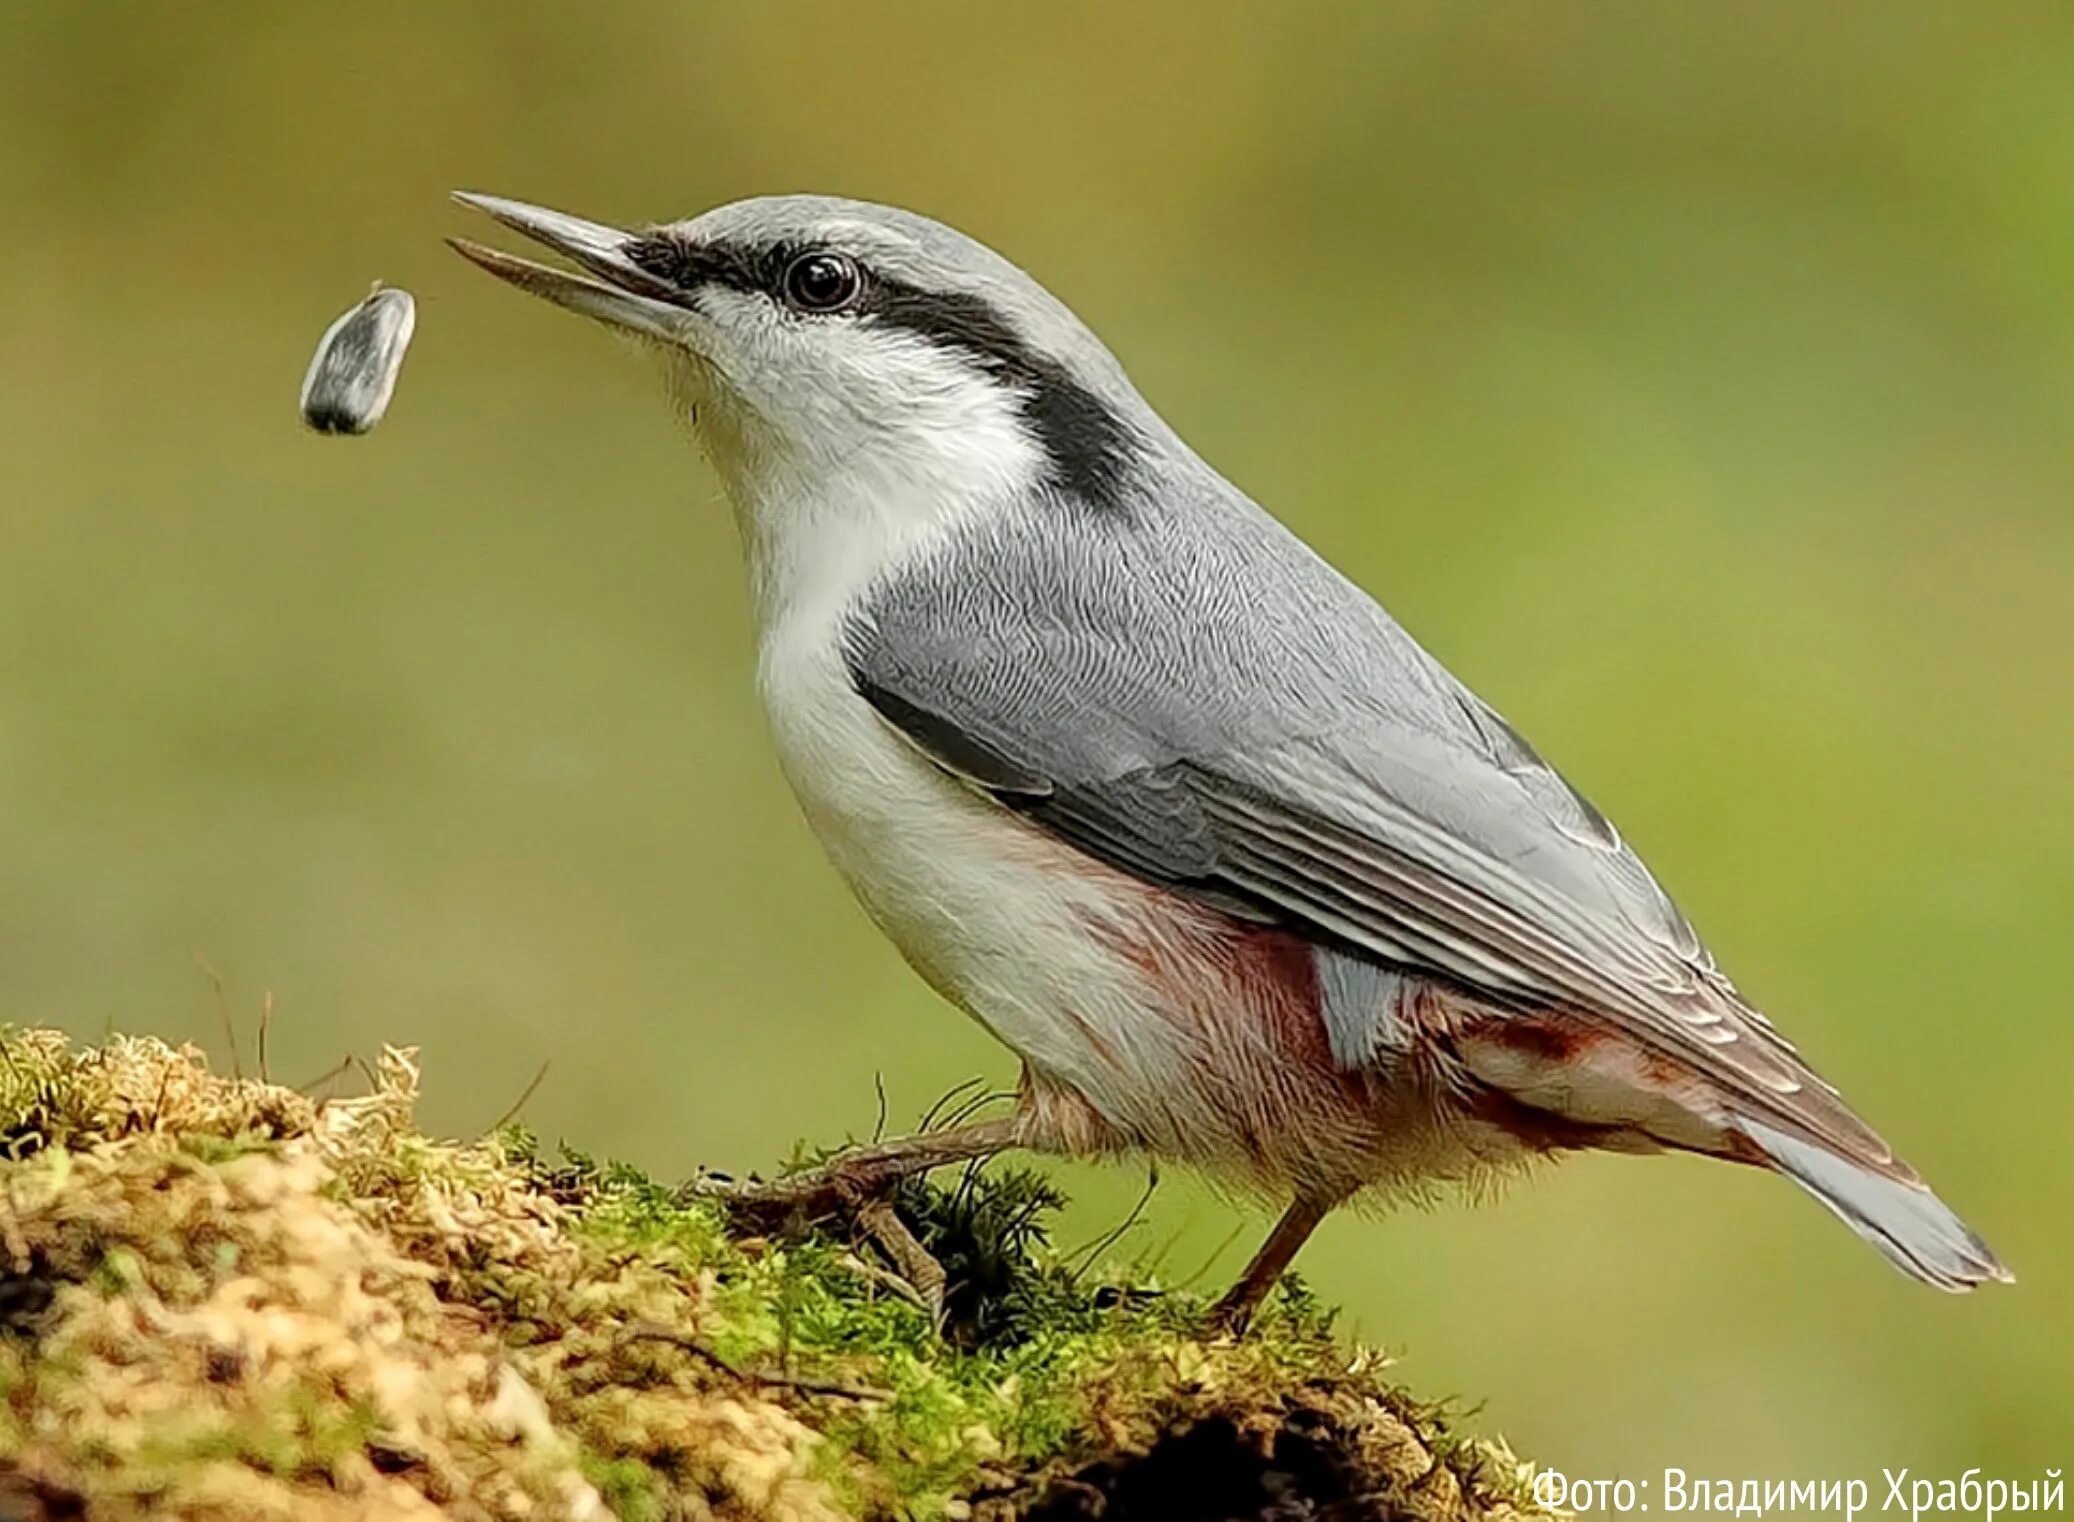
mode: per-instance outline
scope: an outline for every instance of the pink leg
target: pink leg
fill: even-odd
[[[1239,1279],[1213,1309],[1216,1324],[1235,1335],[1243,1334],[1256,1310],[1336,1201],[1321,1201],[1299,1198],[1290,1206]]]

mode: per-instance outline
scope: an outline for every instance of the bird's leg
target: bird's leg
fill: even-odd
[[[1218,1327],[1235,1335],[1243,1334],[1256,1310],[1336,1201],[1299,1196],[1286,1212],[1233,1287],[1219,1300],[1212,1313]]]
[[[739,1216],[759,1221],[853,1215],[900,1180],[947,1165],[987,1158],[1025,1143],[1026,1128],[1020,1113],[1006,1118],[926,1132],[840,1153],[823,1165],[765,1182],[701,1186],[701,1192],[720,1198]]]
[[[820,1166],[766,1182],[744,1184],[701,1182],[697,1192],[723,1201],[736,1221],[761,1231],[820,1220],[846,1219],[883,1250],[940,1327],[947,1284],[944,1271],[895,1211],[888,1194],[899,1181],[948,1165],[987,1158],[1031,1140],[1031,1126],[1023,1110],[1006,1118],[931,1131],[842,1153]]]

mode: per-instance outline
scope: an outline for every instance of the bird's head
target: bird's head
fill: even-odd
[[[578,269],[551,268],[458,238],[453,246],[479,266],[522,289],[650,341],[664,352],[674,395],[740,507],[760,517],[780,503],[858,490],[961,499],[1044,488],[1089,501],[1116,497],[1159,425],[1109,354],[1072,312],[1020,269],[967,236],[916,213],[819,195],[737,201],[684,221],[625,231],[512,200],[461,192],[456,199],[549,247]]]

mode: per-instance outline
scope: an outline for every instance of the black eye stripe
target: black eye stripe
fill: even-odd
[[[814,259],[836,259],[849,268],[861,286],[870,282],[870,272],[850,257],[832,249],[785,243],[752,248],[721,242],[691,242],[666,234],[654,234],[628,242],[622,252],[631,263],[675,288],[686,298],[694,297],[700,286],[713,285],[747,294],[761,294],[797,309],[818,312],[834,311],[845,303],[826,304],[800,300],[791,285],[796,269]]]
[[[624,244],[622,254],[639,268],[691,296],[700,286],[709,284],[747,293],[776,294],[780,278],[797,251],[786,245],[752,250],[725,243],[694,243],[665,234],[653,234]]]
[[[905,332],[957,355],[1020,395],[1020,412],[1049,460],[1054,484],[1068,495],[1096,508],[1120,509],[1129,468],[1144,445],[1136,430],[1107,402],[1074,379],[1060,364],[1033,349],[999,309],[982,297],[964,292],[930,291],[879,275],[861,262],[853,261],[862,287],[842,309],[859,320]],[[689,302],[703,284],[762,295],[789,306],[784,288],[787,272],[801,257],[825,250],[787,243],[754,248],[718,242],[691,243],[660,232],[627,244],[625,257],[648,273],[675,286]]]
[[[1070,495],[1096,508],[1118,508],[1129,469],[1142,447],[1142,439],[1114,408],[1071,376],[1060,364],[1032,348],[1002,313],[984,298],[966,292],[932,292],[882,278],[872,281],[858,310],[868,320],[906,332],[959,354],[1020,394],[1022,415],[1047,455],[1055,483]]]

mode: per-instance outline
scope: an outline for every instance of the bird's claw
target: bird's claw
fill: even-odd
[[[868,1165],[847,1164],[840,1157],[829,1163],[771,1180],[741,1182],[716,1174],[703,1174],[688,1188],[693,1197],[719,1201],[737,1225],[761,1229],[840,1218],[855,1218],[871,1200],[885,1196],[896,1178]]]
[[[880,1195],[857,1213],[857,1223],[892,1263],[895,1272],[915,1291],[934,1329],[940,1335],[945,1327],[947,1276],[943,1268],[900,1217],[889,1198]]]
[[[770,1181],[738,1182],[720,1175],[704,1174],[688,1187],[693,1197],[720,1201],[736,1228],[761,1233],[827,1222],[847,1222],[881,1250],[894,1275],[927,1313],[938,1332],[945,1323],[946,1272],[897,1213],[890,1197],[900,1173],[838,1158],[827,1164]]]
[[[1243,1293],[1247,1286],[1241,1284],[1221,1298],[1210,1310],[1210,1325],[1213,1333],[1238,1339],[1245,1336],[1259,1304],[1259,1296]]]

